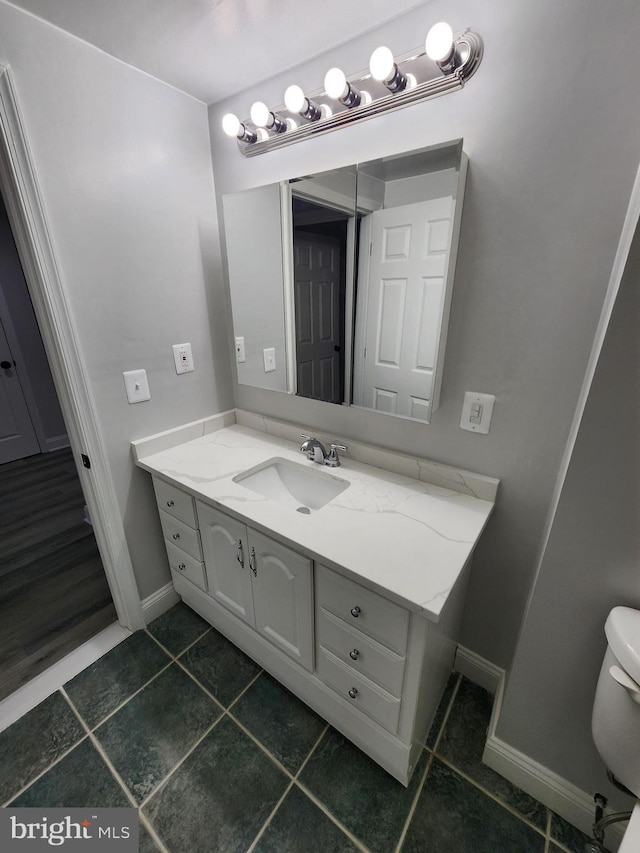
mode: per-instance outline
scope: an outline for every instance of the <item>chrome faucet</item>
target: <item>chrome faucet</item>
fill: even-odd
[[[346,452],[349,449],[344,445],[332,443],[328,454],[323,444],[316,438],[302,433],[301,436],[304,440],[300,448],[301,451],[306,453],[308,459],[319,464],[323,464],[329,467],[338,467],[341,463],[337,451],[342,451]]]
[[[327,453],[323,444],[316,438],[302,433],[301,436],[304,440],[300,448],[301,451],[307,453],[307,458],[319,464],[324,464],[327,457]]]

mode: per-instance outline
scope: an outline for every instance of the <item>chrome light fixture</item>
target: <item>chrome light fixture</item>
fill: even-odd
[[[387,112],[461,89],[477,70],[483,57],[483,42],[479,35],[467,29],[455,34],[448,24],[440,21],[430,29],[422,46],[396,57],[387,46],[378,47],[370,57],[369,69],[347,76],[340,68],[331,68],[324,77],[324,89],[307,94],[297,85],[289,86],[285,93],[283,107],[272,110],[262,102],[254,103],[249,114],[255,131],[230,113],[223,117],[223,130],[227,135],[236,137],[239,149],[246,156],[253,156]],[[299,116],[306,120],[299,124]]]

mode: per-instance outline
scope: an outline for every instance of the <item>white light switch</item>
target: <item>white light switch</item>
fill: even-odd
[[[194,369],[194,365],[190,343],[183,343],[172,346],[175,368],[177,374],[182,374],[188,372],[192,372]]]
[[[487,434],[489,431],[495,399],[494,395],[485,394],[473,392],[465,392],[460,428],[482,434]]]
[[[151,396],[147,379],[146,370],[140,369],[141,370],[127,371],[123,373],[128,402],[132,404],[149,400]]]
[[[271,348],[266,348],[263,350],[264,366],[264,371],[267,372],[276,371],[275,348]]]
[[[243,363],[246,361],[245,352],[245,342],[244,337],[240,336],[235,338],[235,343],[236,359],[237,363]]]

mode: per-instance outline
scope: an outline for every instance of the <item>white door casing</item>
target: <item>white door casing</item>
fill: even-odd
[[[105,572],[120,623],[131,631],[143,627],[145,621],[125,535],[118,501],[110,474],[105,448],[96,418],[95,411],[64,289],[50,238],[34,168],[9,68],[0,64],[0,187],[4,200],[65,421]],[[90,470],[79,464],[81,453],[90,461]]]
[[[366,305],[366,320],[358,341],[354,361],[354,402],[365,407],[426,421],[430,419],[439,346],[451,252],[451,241],[455,204],[452,196],[375,211],[370,217],[371,246],[367,280],[359,286]],[[366,235],[369,229],[364,227],[361,234]]]
[[[0,464],[12,461],[39,453],[40,449],[34,428],[32,424],[18,374],[9,347],[2,323],[0,321]]]

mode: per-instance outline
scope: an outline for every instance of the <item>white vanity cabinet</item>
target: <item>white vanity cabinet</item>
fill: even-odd
[[[298,446],[237,424],[226,426],[230,414],[220,417],[219,429],[162,449],[169,438],[164,435],[141,441],[136,447],[138,464],[152,475],[175,590],[184,602],[399,781],[407,785],[424,748],[429,730],[453,665],[473,548],[493,507],[497,480],[438,466],[432,476],[474,491],[468,494],[414,480],[398,472],[389,477],[379,468],[350,460],[339,472],[349,487],[315,514],[300,515],[276,499],[255,500],[236,475],[277,458],[302,467]]]
[[[196,501],[209,595],[254,629],[307,670],[313,670],[313,605],[311,561],[303,556],[205,503]]]
[[[174,574],[181,574],[201,589],[206,590],[206,583],[200,538],[193,497],[154,476],[153,482],[170,568]]]

